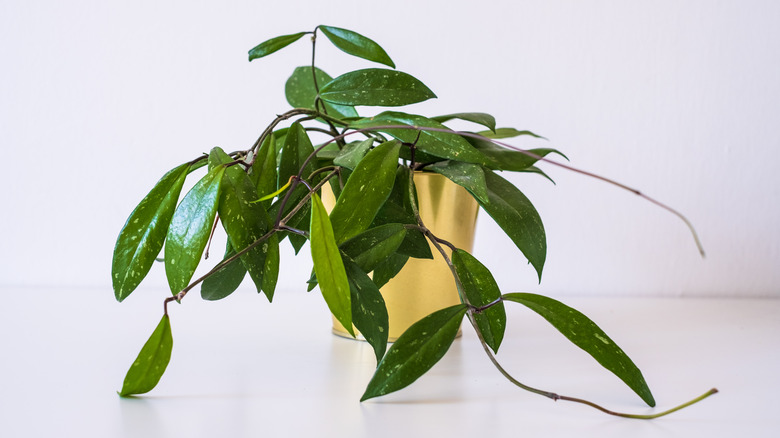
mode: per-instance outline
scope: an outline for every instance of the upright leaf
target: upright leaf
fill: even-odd
[[[119,393],[121,397],[149,392],[155,387],[164,373],[170,360],[173,342],[169,318],[167,314],[162,317],[160,322],[141,350],[125,377],[122,389]]]
[[[278,182],[279,187],[287,183],[291,177],[298,174],[309,156],[314,153],[314,148],[305,130],[301,124],[296,122],[288,130],[281,153],[281,160],[279,165]],[[310,215],[308,206],[302,209],[288,222],[290,226],[307,231]],[[291,211],[305,195],[308,191],[305,186],[299,185],[292,194],[287,206],[287,211]],[[290,234],[289,238],[297,254],[306,241],[305,237],[295,234]],[[301,174],[303,178],[307,178],[315,169],[314,160],[309,160]]]
[[[210,300],[210,301],[223,299],[233,293],[241,284],[247,272],[246,268],[240,260],[235,260],[222,268],[212,275],[205,279],[201,285],[201,297],[205,300]],[[233,257],[236,253],[228,241],[226,245],[226,249],[223,261]]]
[[[264,41],[249,51],[249,61],[266,56],[279,50],[296,41],[308,32],[300,32],[293,34],[280,36]]]
[[[176,294],[187,286],[199,263],[200,258],[208,241],[218,208],[222,177],[225,171],[225,166],[217,166],[210,170],[187,194],[179,205],[174,214],[168,232],[165,247],[165,268],[168,281],[172,293]]]
[[[319,28],[328,39],[338,48],[348,54],[386,65],[395,69],[395,65],[382,47],[372,40],[356,32],[340,28],[328,26],[319,26]]]
[[[295,108],[304,108],[315,109],[315,101],[317,97],[317,88],[314,83],[314,75],[316,75],[317,85],[321,87],[333,80],[329,75],[320,69],[315,67],[312,75],[312,66],[302,66],[295,69],[293,73],[287,81],[285,85],[285,93],[288,103]],[[353,106],[335,104],[324,102],[326,111],[329,115],[342,118],[357,117],[358,113]]]
[[[489,199],[488,203],[479,202],[481,206],[496,222],[521,251],[535,269],[540,281],[546,256],[546,236],[540,216],[532,204],[524,194],[508,181],[485,168],[484,170]]]
[[[116,299],[121,302],[136,288],[147,274],[163,246],[165,239],[178,199],[190,165],[183,164],[166,173],[132,212],[119,234],[114,251],[112,263],[112,281]]]
[[[364,69],[343,74],[330,82],[320,89],[320,97],[327,102],[344,105],[387,106],[385,107],[400,106],[421,102],[437,96],[420,81],[408,74],[394,70],[382,69]]]
[[[310,233],[311,238],[310,245],[314,270],[318,279],[321,292],[331,312],[349,333],[355,336],[353,328],[350,286],[342,259],[334,237],[332,226],[326,210],[320,199],[316,194],[312,194],[311,200],[312,206]]]
[[[440,310],[429,315],[414,324],[401,335],[392,346],[379,364],[360,401],[362,401],[396,391],[409,385],[419,378],[443,357],[456,337],[461,321],[468,308],[463,303]]]
[[[458,113],[439,116],[431,118],[433,120],[440,123],[444,123],[451,120],[456,119],[464,120],[484,126],[491,130],[491,132],[496,132],[496,122],[494,117],[490,114],[474,112],[470,112],[468,113]]]
[[[468,252],[458,249],[452,253],[452,262],[460,280],[467,298],[471,305],[478,307],[485,306],[499,299],[501,294],[497,284],[489,270]],[[504,304],[500,302],[481,312],[475,312],[474,317],[483,339],[493,351],[497,352],[503,338],[506,326],[506,314]]]
[[[516,302],[524,305],[543,317],[572,342],[592,356],[602,366],[613,373],[624,382],[651,407],[655,406],[655,400],[641,372],[621,348],[611,339],[592,321],[588,317],[576,310],[551,298],[539,295],[527,293],[510,293],[503,296],[504,300]]]
[[[251,169],[250,178],[255,186],[258,194],[261,197],[275,192],[277,188],[277,149],[275,136],[272,132],[265,140],[258,151]],[[260,203],[266,209],[271,205],[271,199]]]
[[[427,169],[442,175],[459,185],[465,188],[472,196],[480,201],[485,203],[489,202],[484,173],[481,166],[474,164],[448,160],[427,167]]]
[[[350,286],[353,323],[374,350],[377,362],[384,356],[387,346],[389,327],[388,313],[384,300],[379,290],[365,272],[354,262],[347,257],[343,259]]]
[[[341,243],[367,229],[392,190],[398,159],[400,144],[394,141],[389,141],[379,145],[365,156],[347,181],[345,186],[331,213],[330,217],[337,242]]]

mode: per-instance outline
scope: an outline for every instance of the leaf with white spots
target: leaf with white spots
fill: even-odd
[[[458,304],[435,312],[423,318],[411,326],[397,339],[379,364],[360,401],[362,401],[396,391],[408,386],[424,374],[440,360],[448,350],[456,336],[467,307],[463,304]]]
[[[220,300],[232,294],[241,284],[247,273],[246,269],[240,260],[234,260],[204,280],[201,285],[201,297],[205,300]],[[226,250],[223,259],[223,261],[236,255],[236,251],[231,247],[229,240],[226,245]]]
[[[112,263],[112,281],[116,299],[121,302],[136,288],[147,274],[161,250],[181,191],[186,177],[190,169],[190,164],[183,164],[166,173],[132,212],[120,233],[115,246]]]
[[[394,70],[373,68],[354,71],[343,74],[323,86],[320,90],[320,98],[325,101],[336,104],[355,106],[361,105],[368,106],[383,106],[388,107],[401,106],[421,102],[437,96],[420,81],[409,74]]]
[[[143,347],[128,371],[124,380],[122,389],[119,393],[121,397],[149,392],[156,386],[163,374],[170,360],[173,342],[169,317],[165,314],[158,325]]]
[[[385,302],[378,288],[367,274],[353,261],[347,257],[342,257],[349,282],[351,296],[352,318],[355,326],[374,350],[377,362],[381,360],[387,349],[389,326],[388,314]]]
[[[383,48],[372,40],[356,32],[346,29],[323,25],[318,27],[328,39],[338,48],[348,54],[379,63],[395,68],[395,65]]]
[[[304,108],[315,109],[315,101],[317,97],[317,89],[314,83],[314,77],[316,74],[317,86],[322,86],[332,81],[332,77],[322,70],[314,66],[314,75],[310,65],[296,68],[285,84],[285,95],[288,102],[293,108]],[[324,102],[326,113],[332,116],[344,118],[349,117],[357,117],[358,114],[354,107]]]
[[[520,303],[542,316],[573,343],[588,353],[605,368],[613,373],[625,383],[650,406],[655,406],[654,398],[641,372],[633,362],[619,346],[609,338],[607,334],[585,315],[574,309],[549,297],[528,293],[511,293],[503,295],[504,300]]]

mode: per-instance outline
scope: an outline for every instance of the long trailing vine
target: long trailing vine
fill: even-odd
[[[649,415],[620,414],[589,401],[530,387],[509,374],[496,358],[506,326],[505,301],[522,304],[539,314],[621,380],[651,407],[656,403],[638,367],[597,325],[581,313],[549,297],[528,293],[502,293],[486,266],[427,227],[418,211],[414,180],[416,172],[436,172],[465,188],[513,241],[540,277],[546,256],[546,237],[540,216],[525,195],[496,172],[505,171],[533,173],[548,177],[536,164],[544,162],[616,185],[674,213],[687,225],[701,254],[705,255],[691,223],[678,211],[618,182],[548,158],[551,153],[566,157],[554,148],[520,149],[501,140],[536,133],[496,127],[495,119],[486,113],[456,113],[432,118],[389,110],[370,117],[359,117],[356,106],[400,107],[433,98],[436,94],[411,75],[395,70],[395,64],[377,43],[351,30],[319,25],[314,30],[272,38],[249,50],[249,61],[265,57],[310,34],[312,43],[311,64],[296,68],[285,86],[287,99],[294,108],[275,117],[248,149],[227,153],[218,147],[167,172],[131,213],[117,240],[111,269],[116,300],[123,301],[137,288],[164,247],[164,265],[172,295],[164,299],[163,317],[128,372],[119,395],[124,396],[146,393],[156,387],[171,357],[172,341],[168,304],[181,301],[198,285],[205,300],[223,299],[234,292],[248,273],[258,292],[273,300],[280,267],[279,245],[287,238],[297,253],[308,240],[314,269],[308,287],[318,286],[333,316],[354,336],[356,328],[373,347],[378,365],[360,401],[403,389],[425,373],[448,351],[465,316],[473,328],[489,360],[510,382],[523,389],[549,398],[584,404],[611,415],[645,420],[663,416],[717,393],[716,388],[675,408]],[[412,325],[388,348],[388,315],[379,287],[400,271],[409,258],[432,258],[432,249],[439,253],[451,271],[461,303],[435,312]],[[332,78],[316,66],[316,44],[318,31],[345,53],[390,67],[357,70]],[[229,238],[223,259],[196,280],[191,279],[220,222]],[[479,132],[453,131],[444,124],[456,118],[488,129]],[[179,202],[187,175],[206,166],[206,173]],[[336,196],[336,204],[328,212],[319,197],[326,184]],[[326,135],[326,140],[315,146],[308,134]]]

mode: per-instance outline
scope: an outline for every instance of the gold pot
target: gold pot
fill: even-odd
[[[389,317],[389,340],[394,341],[410,326],[422,318],[437,310],[456,304],[460,302],[451,271],[436,248],[429,243],[434,259],[422,259],[410,258],[400,273],[380,289],[386,303]],[[416,172],[414,178],[417,194],[420,215],[425,226],[437,236],[450,242],[458,248],[472,251],[478,204],[465,189],[440,174]],[[333,322],[333,331],[337,336],[352,337],[334,317]],[[323,190],[323,201],[329,210],[335,203],[332,192],[325,190],[326,185]],[[451,256],[449,248],[445,247],[445,251]]]

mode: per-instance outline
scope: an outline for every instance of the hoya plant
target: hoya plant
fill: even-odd
[[[298,257],[310,254],[314,269],[307,287],[317,287],[336,320],[353,336],[356,328],[373,348],[378,365],[360,401],[401,390],[423,375],[449,350],[464,319],[472,326],[489,359],[508,380],[521,388],[557,400],[580,402],[613,415],[641,418],[658,417],[714,394],[714,389],[679,407],[652,415],[636,415],[613,412],[591,402],[529,387],[507,373],[496,359],[506,327],[505,304],[527,306],[620,379],[650,407],[656,402],[640,370],[615,342],[585,315],[551,298],[531,293],[502,292],[487,267],[469,253],[435,234],[420,218],[415,189],[415,173],[434,172],[465,188],[522,253],[541,279],[546,256],[546,237],[541,218],[528,198],[500,172],[521,172],[533,177],[548,177],[536,164],[546,162],[602,179],[641,195],[638,191],[545,157],[562,153],[550,148],[524,150],[505,143],[506,138],[537,135],[529,131],[497,126],[494,116],[471,111],[428,117],[389,109],[363,118],[357,107],[397,108],[435,98],[434,92],[417,78],[398,70],[382,46],[354,31],[322,25],[313,30],[271,38],[249,50],[249,61],[259,60],[307,36],[311,41],[311,62],[294,69],[285,85],[286,98],[292,108],[270,119],[257,140],[244,150],[227,152],[217,146],[207,154],[196,155],[165,173],[129,216],[117,239],[112,264],[113,289],[117,300],[122,302],[136,289],[158,259],[162,261],[172,296],[165,297],[163,317],[127,373],[119,396],[147,393],[157,385],[170,360],[173,342],[167,304],[181,301],[199,286],[202,299],[217,300],[230,296],[248,275],[256,290],[272,302],[280,269],[280,245],[289,242]],[[410,258],[432,258],[432,250],[441,254],[457,287],[460,303],[431,313],[411,326],[388,348],[388,312],[379,288],[400,271]],[[369,67],[333,77],[316,66],[316,48],[321,34],[344,53],[364,59]],[[222,228],[228,237],[223,259],[198,278],[192,279],[216,228]],[[337,198],[329,212],[320,198],[325,185]],[[475,126],[473,131],[455,131],[446,125],[455,120]],[[185,180],[199,178],[182,198]],[[301,251],[307,241],[311,251]]]

